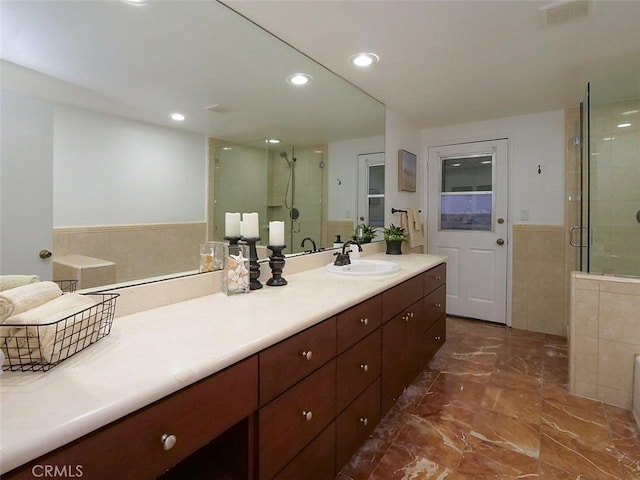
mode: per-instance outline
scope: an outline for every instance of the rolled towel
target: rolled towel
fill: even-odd
[[[35,283],[41,281],[37,275],[0,275],[0,291],[3,291],[26,285],[31,283]]]
[[[2,323],[10,316],[17,315],[39,306],[62,295],[62,291],[56,283],[47,281],[28,284],[1,292],[0,293],[0,323]]]
[[[6,356],[16,360],[33,362],[41,359],[47,362],[57,362],[62,360],[97,340],[101,325],[101,312],[99,308],[93,308],[98,304],[92,297],[78,294],[65,294],[38,307],[8,318],[4,324],[12,324],[2,328],[9,329],[1,333],[8,337],[6,343],[3,347]],[[66,318],[66,322],[59,322]],[[24,327],[18,325],[29,325]]]

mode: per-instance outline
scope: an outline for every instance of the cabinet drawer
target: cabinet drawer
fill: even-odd
[[[259,379],[260,405],[262,406],[333,358],[336,354],[336,321],[333,317],[269,348],[259,354],[260,374]]]
[[[446,280],[446,264],[441,264],[429,270],[423,274],[424,280],[424,295],[426,295],[441,285],[445,284]]]
[[[431,325],[443,315],[446,313],[446,285],[442,285],[433,291],[423,299],[424,303],[424,310],[426,325]]]
[[[419,300],[424,296],[423,292],[424,288],[424,282],[422,274],[414,277],[382,293],[382,322],[384,323],[409,306]]]
[[[336,363],[335,359],[330,362],[274,400],[259,411],[259,446],[258,450],[259,460],[259,479],[264,480],[271,479],[282,468],[335,418],[335,407]]]
[[[336,468],[339,470],[348,463],[351,457],[366,440],[380,420],[380,379],[378,379],[338,417],[337,422],[336,461]]]
[[[337,411],[340,412],[350,403],[369,385],[380,375],[381,365],[381,332],[379,328],[376,331],[339,356],[337,362]]]
[[[432,358],[446,341],[446,316],[443,315],[427,330],[425,342],[427,351],[426,355],[427,357],[427,361]]]
[[[378,295],[337,315],[337,352],[341,353],[378,328],[381,322],[381,296]]]
[[[275,480],[334,480],[336,473],[335,461],[336,451],[336,431],[335,422],[332,422],[329,426],[299,454],[295,458],[290,464],[275,477]]]
[[[387,413],[402,394],[404,390],[407,367],[406,336],[406,323],[404,315],[399,314],[390,321],[382,326],[382,364],[381,379],[382,383],[381,406],[383,415]]]
[[[78,465],[86,479],[147,479],[156,477],[214,439],[230,427],[257,410],[257,357],[254,356],[141,410],[13,471],[5,477],[11,479],[24,478],[33,479],[31,468],[35,465],[51,465],[70,468],[73,473]],[[177,443],[169,450],[164,450],[161,439],[164,434],[174,435]]]

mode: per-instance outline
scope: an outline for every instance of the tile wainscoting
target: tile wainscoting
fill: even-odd
[[[640,353],[640,279],[588,274],[573,272],[571,282],[569,368],[571,393],[585,397],[595,399],[627,409],[631,408],[633,381],[634,357]]]

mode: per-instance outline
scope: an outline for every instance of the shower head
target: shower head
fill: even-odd
[[[279,154],[280,157],[285,159],[290,166],[291,162],[288,158],[287,152],[285,151],[281,151]],[[295,162],[295,159],[294,160]]]

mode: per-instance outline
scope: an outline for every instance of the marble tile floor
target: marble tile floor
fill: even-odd
[[[486,323],[447,318],[447,342],[380,423],[367,441],[337,476],[335,480],[495,480],[528,479],[561,480],[640,479],[640,433],[630,412],[601,402],[570,395],[567,390],[568,378],[567,344],[564,338],[514,329]]]

